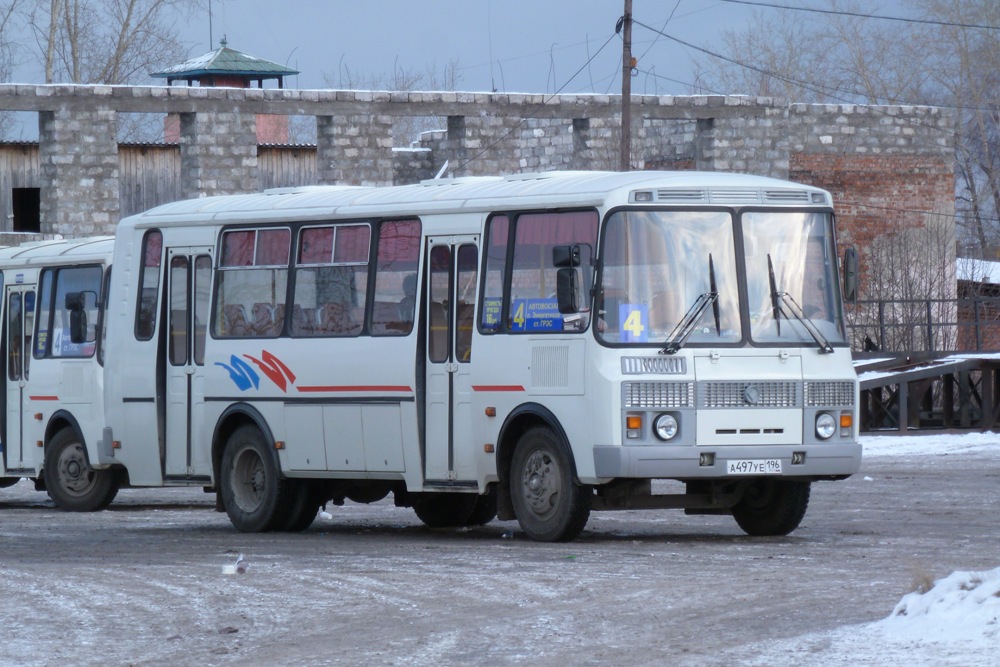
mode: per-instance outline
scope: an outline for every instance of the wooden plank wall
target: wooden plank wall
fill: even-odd
[[[37,144],[25,143],[11,143],[0,145],[0,217],[0,232],[8,232],[12,231],[13,215],[12,188],[39,188],[39,150]]]
[[[179,146],[170,144],[153,145],[120,144],[119,149],[120,217],[126,217],[181,198],[181,165]],[[258,180],[260,189],[317,184],[316,149],[311,146],[259,146],[258,151]],[[0,146],[0,232],[9,232],[12,228],[12,188],[40,188],[39,145],[31,143],[6,143]]]
[[[316,148],[312,146],[258,146],[258,183],[261,191],[271,188],[318,184],[316,164]]]
[[[177,145],[126,145],[119,145],[120,214],[123,218],[180,198],[180,153]]]

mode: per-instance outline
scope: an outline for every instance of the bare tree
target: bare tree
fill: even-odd
[[[913,38],[924,29],[918,24],[909,24],[902,30],[899,25],[856,15],[877,13],[878,5],[850,0],[827,0],[830,14],[813,14],[790,10],[754,10],[750,24],[741,29],[723,31],[723,46],[720,54],[696,65],[699,81],[704,87],[729,93],[771,96],[799,102],[851,102],[875,104],[915,102],[924,97],[928,77],[924,65],[930,54]]]
[[[201,0],[37,0],[28,20],[35,37],[37,49],[45,64],[46,82],[121,84],[134,83],[145,80],[150,72],[168,64],[176,63],[185,56],[176,18],[199,7]]]
[[[909,10],[908,21],[890,21],[862,16],[885,13],[881,3],[852,0],[827,0],[828,15],[789,10],[759,10],[746,28],[726,33],[722,56],[702,64],[698,79],[706,87],[722,88],[727,92],[780,96],[796,101],[829,102],[862,102],[872,104],[932,104],[954,109],[959,121],[955,133],[959,234],[966,252],[996,254],[1000,243],[1000,33],[988,26],[1000,26],[1000,4],[994,0],[916,0],[896,11]]]
[[[0,81],[10,81],[13,68],[15,64],[14,57],[17,46],[16,36],[20,28],[18,10],[25,0],[7,0],[0,3]],[[0,136],[5,136],[13,122],[13,114],[3,110],[0,114]]]
[[[920,0],[925,16],[933,16],[942,22],[937,40],[929,41],[926,48],[932,56],[930,69],[936,101],[956,107],[958,113],[956,171],[959,181],[958,201],[963,244],[967,252],[979,255],[995,253],[1000,244],[1000,134],[1000,74],[1000,37],[995,30],[967,27],[971,25],[1000,25],[1000,5],[992,0]]]
[[[870,247],[863,250],[867,267],[868,299],[847,311],[859,346],[866,337],[877,342],[881,350],[954,350],[958,334],[954,324],[957,318],[956,299],[955,217],[943,212],[932,212],[923,216],[922,224],[914,226],[897,223],[876,238]]]

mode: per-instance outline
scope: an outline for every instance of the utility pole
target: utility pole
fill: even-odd
[[[622,81],[621,139],[619,171],[628,171],[630,167],[630,147],[631,125],[630,103],[631,83],[631,71],[633,66],[631,50],[632,18],[632,0],[625,0],[622,24],[623,36]]]

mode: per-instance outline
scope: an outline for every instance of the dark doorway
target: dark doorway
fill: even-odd
[[[12,206],[13,212],[12,231],[19,232],[40,232],[40,188],[12,188]]]

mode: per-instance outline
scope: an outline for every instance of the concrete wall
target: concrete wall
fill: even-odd
[[[620,138],[620,97],[603,95],[531,95],[218,88],[0,85],[0,109],[39,113],[38,169],[16,164],[22,144],[2,148],[0,199],[0,232],[10,231],[10,188],[36,177],[40,193],[41,232],[70,236],[112,232],[120,215],[134,213],[135,203],[253,191],[277,185],[338,183],[377,185],[414,182],[434,176],[447,162],[447,173],[455,176],[569,169],[617,169]],[[802,181],[832,190],[841,223],[841,241],[865,247],[887,230],[924,225],[923,211],[954,215],[953,116],[945,110],[925,107],[790,104],[769,98],[717,96],[635,96],[632,100],[632,168],[747,172]],[[118,113],[177,114],[180,134],[176,158],[126,162],[115,140]],[[257,147],[257,114],[315,117],[317,133],[316,147]],[[446,119],[439,131],[423,133],[417,147],[395,147],[394,120],[405,115]],[[141,170],[178,164],[176,178],[145,178]]]

